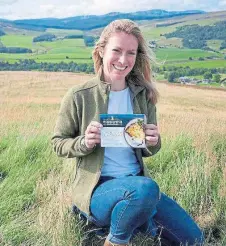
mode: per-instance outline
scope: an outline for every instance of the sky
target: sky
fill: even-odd
[[[213,11],[217,11],[226,10],[226,0],[32,0],[0,0],[0,19],[6,19],[13,20],[18,19],[43,18],[52,17],[59,18],[75,16],[82,15],[87,15],[91,14],[96,15],[100,15],[105,14],[111,12],[131,12],[155,9],[162,9],[170,11],[193,10],[203,10],[208,12]]]

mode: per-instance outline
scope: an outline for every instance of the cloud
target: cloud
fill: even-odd
[[[226,0],[221,1],[219,2],[219,6],[226,6]]]
[[[111,12],[131,12],[148,10],[153,9],[162,9],[171,11],[176,10],[189,10],[196,9],[208,11],[215,10],[221,10],[226,9],[226,0],[208,0],[210,1],[202,0],[150,0],[104,0],[44,0],[37,0],[33,1],[29,0],[0,0],[0,18],[16,19],[33,18],[41,18],[54,17],[59,18],[75,16],[80,15],[87,15],[91,14],[96,15],[100,15],[105,14]],[[8,13],[6,10],[8,6],[13,13]]]
[[[8,5],[16,3],[18,0],[0,0],[0,5]]]

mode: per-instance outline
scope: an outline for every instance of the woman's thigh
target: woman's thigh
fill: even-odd
[[[188,245],[192,245],[196,242],[201,244],[203,241],[203,233],[189,214],[172,199],[162,193],[161,198],[157,206],[157,212],[153,218],[157,225],[158,225],[160,234],[164,237],[171,241],[172,241],[172,245],[178,245],[188,243]]]
[[[144,207],[144,208],[148,206],[152,207],[152,204],[157,204],[159,197],[159,190],[158,186],[155,181],[149,178],[141,176],[130,176],[125,178],[113,179],[105,182],[97,187],[94,192],[92,196],[91,203],[90,207],[92,215],[98,224],[102,226],[111,225],[111,218],[112,212],[115,206],[121,201],[126,200],[130,200],[130,207],[133,208]],[[128,213],[131,211],[129,209]]]

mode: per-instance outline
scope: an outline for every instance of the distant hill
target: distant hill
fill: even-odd
[[[182,11],[167,11],[159,9],[153,9],[155,10],[141,11],[130,13],[125,13],[113,12],[108,14],[96,16],[96,15],[79,16],[60,19],[56,18],[32,19],[18,20],[12,21],[0,19],[0,24],[5,23],[10,24],[19,28],[34,30],[42,30],[46,28],[66,29],[89,30],[106,26],[107,24],[116,19],[125,18],[138,21],[139,20],[147,20],[156,19],[169,18],[177,16],[186,16],[196,14],[202,14],[206,12],[200,10]]]

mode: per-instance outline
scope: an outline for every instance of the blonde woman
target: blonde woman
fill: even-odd
[[[109,226],[110,230],[105,242],[104,246],[117,245],[127,245],[135,231],[141,231],[151,236],[159,236],[167,241],[166,245],[201,245],[203,241],[202,232],[190,216],[172,199],[160,192],[158,184],[149,176],[146,166],[141,158],[151,156],[159,151],[161,144],[156,118],[156,105],[158,93],[153,84],[150,67],[150,59],[144,38],[137,24],[129,20],[117,20],[110,23],[103,31],[93,51],[93,60],[96,73],[96,77],[85,83],[74,87],[67,93],[62,102],[52,141],[54,149],[59,156],[71,158],[75,165],[73,189],[73,202],[77,208],[98,226]],[[100,143],[100,133],[102,126],[99,122],[100,113],[119,114],[144,114],[148,117],[145,127],[146,148],[141,149],[125,148],[101,148]]]

